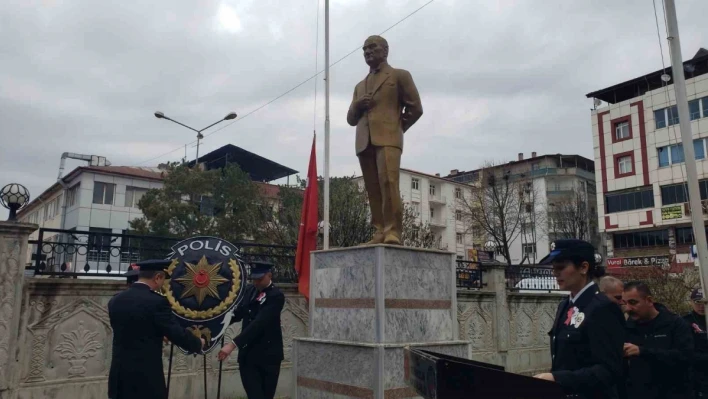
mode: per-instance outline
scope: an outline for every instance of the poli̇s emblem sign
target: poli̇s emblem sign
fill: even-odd
[[[241,302],[246,282],[246,268],[238,253],[236,246],[220,238],[199,236],[187,239],[178,243],[172,247],[173,252],[169,258],[173,260],[167,270],[171,278],[165,282],[162,291],[170,304],[181,325],[190,330],[197,336],[204,337],[207,342],[206,353],[212,350],[229,325],[233,308]]]

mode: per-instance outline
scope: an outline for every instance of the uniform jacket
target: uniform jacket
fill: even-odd
[[[694,387],[697,392],[701,392],[704,396],[708,396],[708,335],[706,331],[706,324],[705,317],[694,312],[692,312],[682,318],[689,326],[693,334],[695,352],[694,350],[692,363],[693,369]]]
[[[194,353],[201,351],[201,340],[179,325],[166,299],[153,291],[146,285],[141,283],[133,283],[128,289],[116,295],[109,301],[108,308],[111,326],[113,331],[113,344],[111,366],[109,376],[109,388],[108,397],[112,399],[167,399],[162,359],[163,337],[167,337],[174,344]]]
[[[239,348],[238,359],[239,364],[278,364],[284,359],[282,334],[280,317],[285,301],[284,294],[272,284],[263,291],[259,293],[253,285],[249,285],[246,294],[247,300],[234,311],[235,322],[242,321],[242,332],[232,341]]]
[[[649,323],[639,324],[631,319],[627,321],[627,342],[637,345],[640,349],[639,356],[628,358],[626,364],[627,369],[626,388],[628,398],[664,399],[685,398],[692,398],[692,384],[690,376],[690,361],[692,352],[694,348],[692,334],[686,322],[660,305],[656,304],[659,315]]]
[[[355,145],[357,154],[362,153],[370,143],[374,146],[388,146],[403,149],[403,134],[424,114],[419,94],[410,73],[406,70],[393,68],[384,62],[378,70],[370,74],[355,87],[353,98],[347,116],[348,123],[352,126],[356,126],[356,134]],[[372,93],[373,108],[361,113],[356,110],[355,103],[360,97]]]
[[[622,361],[624,338],[624,318],[619,307],[613,303],[603,294],[599,293],[598,287],[593,283],[571,304],[569,297],[562,301],[558,308],[553,328],[549,334],[551,339],[552,373],[556,382],[561,385],[566,393],[581,398],[617,398],[616,386],[622,379]],[[574,307],[578,307],[578,312],[583,314],[581,322],[577,325],[566,324],[568,314]]]

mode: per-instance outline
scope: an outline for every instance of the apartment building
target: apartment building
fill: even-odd
[[[512,264],[534,264],[549,253],[551,241],[571,235],[567,228],[560,229],[558,221],[558,210],[568,206],[569,201],[577,201],[586,207],[585,212],[575,216],[585,214],[596,215],[597,209],[595,191],[594,161],[581,156],[557,154],[542,155],[532,152],[530,158],[524,158],[524,153],[519,153],[517,160],[470,171],[452,170],[446,178],[456,182],[467,184],[481,189],[490,175],[507,178],[521,183],[519,195],[523,195],[525,206],[519,218],[520,224],[509,246]],[[479,249],[487,249],[494,244],[483,230],[478,228],[473,240],[473,247]],[[600,241],[595,223],[589,223],[584,227],[589,233],[590,240],[597,245]],[[505,262],[497,247],[495,252],[496,261]]]
[[[595,156],[599,228],[605,235],[608,267],[621,273],[623,267],[662,265],[670,265],[676,270],[694,263],[689,248],[695,243],[690,222],[683,149],[671,69],[659,70],[586,95],[594,100],[595,108],[591,112],[591,119]],[[693,58],[683,63],[690,116],[702,200],[708,200],[708,163],[706,159],[706,139],[708,135],[708,51],[701,48]],[[704,217],[707,212],[705,204],[702,210]]]
[[[428,224],[432,232],[436,235],[439,248],[456,253],[459,259],[469,259],[474,256],[470,251],[473,247],[472,232],[468,230],[459,211],[460,205],[457,200],[469,186],[449,179],[408,169],[402,168],[400,171],[399,188],[404,203],[411,207],[418,218],[418,222],[422,224]],[[363,177],[358,177],[356,181],[360,188],[364,190]]]

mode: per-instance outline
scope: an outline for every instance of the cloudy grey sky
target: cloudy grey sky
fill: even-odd
[[[215,0],[183,1],[3,0],[0,15],[0,183],[20,182],[35,196],[55,181],[61,152],[104,155],[115,165],[153,165],[182,158],[184,144],[195,140],[191,131],[152,116],[155,109],[200,129],[231,111],[246,115],[314,74],[317,0]],[[593,157],[589,110],[592,105],[585,94],[660,68],[661,64],[652,0],[526,0],[436,0],[385,34],[391,48],[389,63],[410,70],[421,94],[425,115],[407,134],[402,166],[430,173],[477,168],[485,160],[512,160],[518,152],[575,153]],[[253,114],[207,137],[202,143],[201,154],[231,143],[306,173],[314,120],[318,135],[318,169],[323,166],[324,86],[319,76],[315,117],[315,79]],[[367,35],[379,33],[424,4],[429,0],[331,0],[331,61],[336,60],[362,45]],[[332,175],[359,174],[354,148],[354,131],[344,120],[354,86],[368,71],[359,50],[331,69]],[[689,59],[701,45],[708,48],[708,0],[677,1],[683,56]],[[320,10],[319,67],[323,67],[323,14]],[[187,155],[193,159],[196,149],[190,146]],[[69,162],[69,170],[81,163]]]

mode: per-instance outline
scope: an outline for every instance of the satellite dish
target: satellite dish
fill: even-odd
[[[667,74],[662,74],[661,76],[661,80],[664,82],[669,82],[671,80],[671,76]]]
[[[594,100],[594,105],[595,107],[599,107],[602,103],[602,101],[600,99],[596,98]]]

